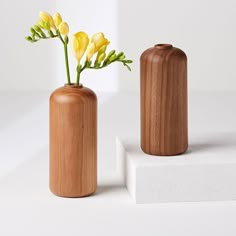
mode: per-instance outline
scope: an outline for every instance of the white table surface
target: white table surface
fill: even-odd
[[[98,157],[99,173],[98,190],[96,194],[90,197],[77,199],[67,199],[54,196],[48,191],[48,99],[49,93],[0,93],[0,100],[1,111],[0,116],[0,236],[17,235],[33,236],[41,235],[123,235],[168,235],[195,236],[223,235],[232,236],[236,234],[236,201],[216,202],[166,203],[136,205],[117,178],[115,168],[116,160],[115,136],[129,136],[130,132],[139,135],[139,98],[137,94],[99,94],[99,126],[98,135],[99,153]],[[236,145],[235,135],[236,131],[236,108],[235,104],[236,98],[235,93],[217,93],[190,93],[189,100],[189,138],[191,151],[196,153],[207,152],[218,152],[219,145],[224,146],[226,152],[231,150],[232,145]],[[199,139],[190,142],[197,135]]]

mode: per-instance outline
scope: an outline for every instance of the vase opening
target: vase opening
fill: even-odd
[[[169,49],[173,47],[171,44],[156,44],[155,47],[159,49]]]
[[[66,87],[73,88],[83,88],[83,84],[79,84],[79,85],[75,83],[70,83],[72,84],[67,84],[63,85]]]

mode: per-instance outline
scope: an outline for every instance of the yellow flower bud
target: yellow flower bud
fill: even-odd
[[[100,63],[105,59],[106,55],[104,52],[100,54],[97,60],[98,62],[99,63]]]
[[[68,35],[69,31],[69,27],[67,23],[66,22],[62,22],[59,26],[59,30],[62,35]]]
[[[89,40],[89,39],[88,35],[84,32],[77,32],[77,33],[73,35],[71,42],[72,50],[76,59],[79,65],[80,61],[84,54],[88,46]]]
[[[104,45],[99,49],[98,53],[100,54],[105,52],[107,47],[107,45]]]
[[[107,46],[105,45],[103,45],[99,50],[97,54],[96,60],[98,60],[98,58],[99,58],[101,54],[105,53]]]
[[[42,10],[39,14],[40,19],[44,22],[49,24],[50,26],[51,27],[55,29],[56,29],[52,16],[48,13],[46,12],[42,12]]]
[[[104,46],[107,46],[110,42],[105,38],[103,33],[101,32],[94,34],[92,38],[92,42],[95,44],[95,52],[99,51],[100,48]]]
[[[90,61],[95,52],[95,48],[96,48],[94,43],[93,42],[89,44],[91,45],[88,46],[87,53],[87,61]]]
[[[59,28],[60,23],[61,25],[62,19],[61,15],[57,12],[56,12],[53,17],[54,22],[57,28],[58,26]]]
[[[39,20],[37,24],[40,28],[48,30],[50,30],[50,24],[47,22],[45,22],[41,20]]]

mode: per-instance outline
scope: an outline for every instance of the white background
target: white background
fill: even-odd
[[[126,0],[74,1],[70,0],[48,1],[44,0],[38,1],[23,0],[19,1],[13,0],[6,1],[1,0],[1,13],[0,17],[1,25],[0,50],[0,90],[45,90],[50,91],[66,82],[63,49],[59,41],[50,41],[31,44],[24,40],[24,36],[29,33],[29,27],[38,20],[38,10],[45,10],[51,13],[57,11],[61,12],[64,19],[68,21],[71,27],[71,33],[82,30],[86,31],[91,35],[98,31],[103,31],[107,37],[111,40],[110,49],[116,48],[121,51],[125,51],[128,57],[134,60],[132,72],[128,72],[123,66],[117,64],[98,72],[86,71],[82,76],[82,83],[98,91],[109,91],[130,90],[139,91],[139,56],[146,49],[157,43],[171,43],[185,51],[188,56],[189,82],[189,90],[236,90],[236,82],[235,58],[236,50],[235,46],[236,38],[236,4],[234,0],[198,0],[161,1],[155,0],[142,0],[136,1]],[[75,61],[72,54],[70,60],[71,64],[72,78],[75,78]]]
[[[83,30],[91,34],[102,30],[111,42],[109,49],[115,48],[126,53],[129,58],[134,60],[131,73],[117,64],[99,72],[86,71],[82,76],[82,83],[98,92],[99,102],[102,106],[99,115],[98,161],[99,173],[115,167],[115,136],[120,133],[132,133],[132,127],[138,127],[139,100],[137,93],[139,89],[139,57],[143,51],[157,43],[170,43],[186,52],[188,59],[189,105],[189,135],[196,133],[200,134],[199,143],[193,143],[190,137],[191,150],[197,154],[202,152],[219,153],[219,147],[228,152],[230,146],[235,146],[234,138],[227,144],[227,137],[235,137],[235,107],[233,103],[236,89],[236,47],[236,0],[161,0],[92,0],[88,1],[76,0],[57,1],[39,0],[0,0],[1,6],[0,23],[0,157],[0,235],[64,235],[68,234],[95,235],[207,235],[235,235],[236,202],[177,203],[146,205],[135,205],[122,185],[116,187],[112,181],[105,185],[100,183],[97,194],[89,198],[71,200],[54,197],[48,190],[48,99],[51,92],[66,82],[63,48],[59,41],[52,40],[31,44],[25,41],[24,37],[29,34],[29,29],[38,19],[38,11],[43,10],[53,13],[58,10],[70,25],[72,33]],[[72,78],[75,78],[75,61],[70,52]],[[118,96],[111,94],[104,99],[99,92],[122,92]],[[208,140],[204,137],[207,132],[213,137]]]

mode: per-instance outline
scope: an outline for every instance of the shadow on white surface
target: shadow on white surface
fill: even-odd
[[[115,185],[117,184],[113,184],[107,185],[99,184],[97,189],[97,193],[96,191],[95,196],[100,195],[108,194],[112,194],[118,192],[122,189],[124,189],[124,186],[122,184],[118,185],[120,184]]]
[[[231,150],[236,147],[236,132],[218,132],[220,133],[204,134],[199,134],[194,137],[192,134],[193,138],[190,137],[188,152],[189,153],[202,153],[210,151],[213,152],[224,150],[224,152],[227,152]]]
[[[190,156],[196,158],[202,158],[201,154],[205,156],[214,156],[215,154],[220,155],[220,153],[223,159],[225,155],[229,155],[236,150],[236,132],[214,132],[216,133],[206,134],[200,133],[194,134],[190,134],[189,141],[189,146],[187,152],[178,156],[178,158],[184,158]],[[133,152],[131,153],[139,155],[143,153],[140,146],[140,138],[124,138],[123,139],[121,135],[121,140],[125,141],[125,147],[128,152]],[[171,159],[173,156],[155,156],[162,159]],[[146,155],[152,158],[156,157],[153,155]]]

